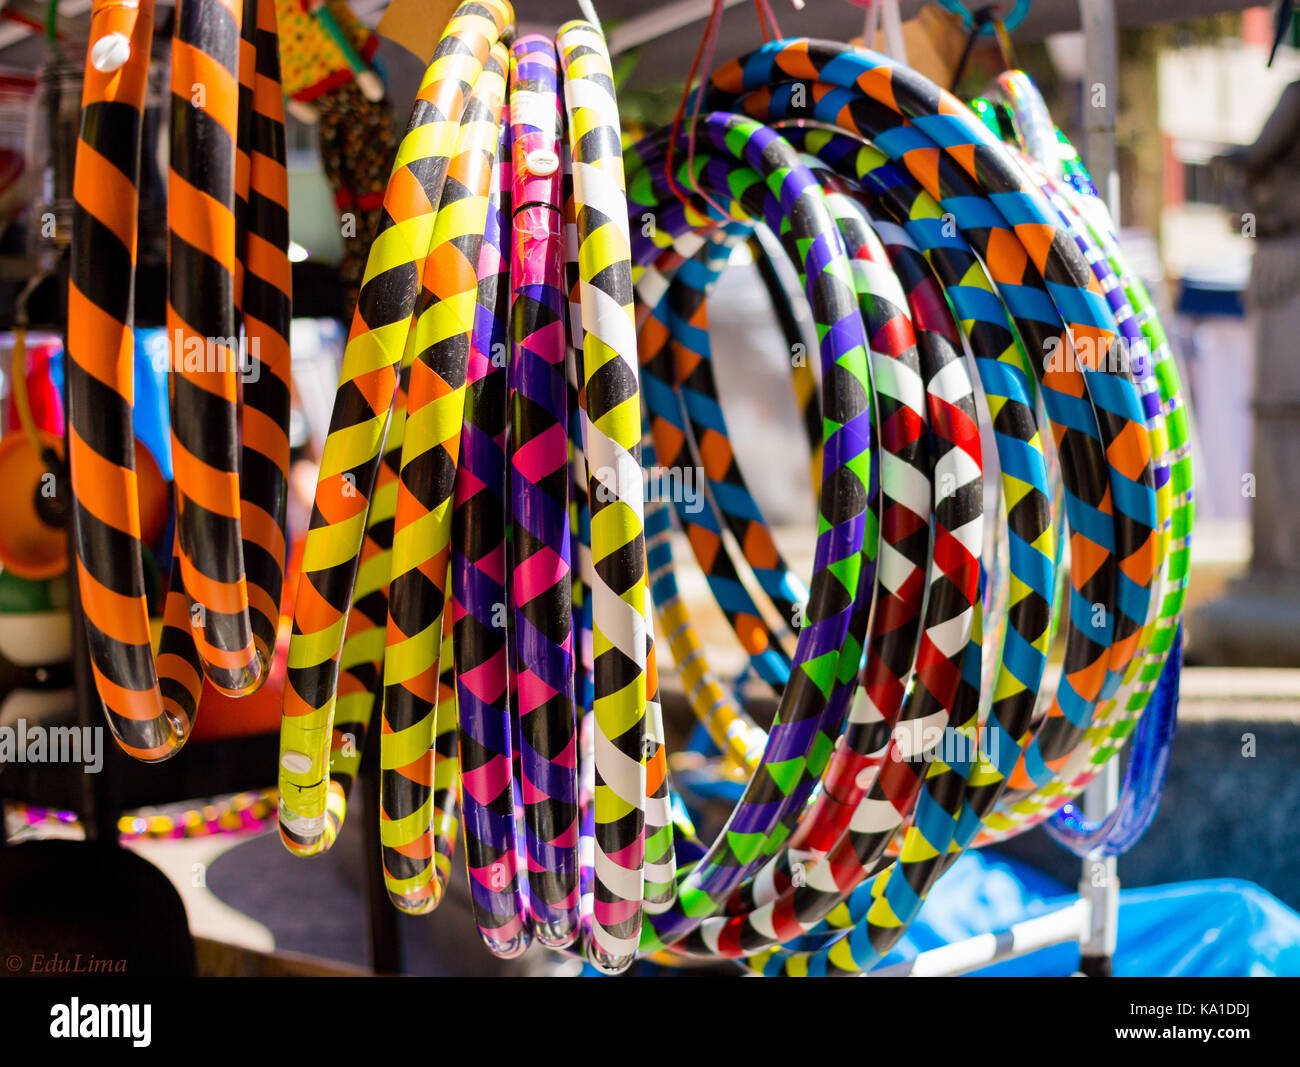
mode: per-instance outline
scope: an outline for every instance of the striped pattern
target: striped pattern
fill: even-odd
[[[440,201],[461,118],[472,87],[487,60],[490,49],[514,17],[504,0],[471,0],[457,9],[444,31],[418,93],[385,195],[379,230],[371,249],[344,357],[339,388],[324,451],[297,595],[281,732],[280,823],[282,839],[290,850],[307,856],[330,848],[338,827],[326,815],[328,797],[341,791],[330,784],[328,770],[336,688],[348,611],[356,581],[366,521],[402,359],[433,234],[434,213]]]
[[[1033,568],[1051,564],[1050,522],[1045,491],[1031,488],[1048,483],[1022,362],[998,310],[996,318],[988,319],[988,304],[978,296],[993,289],[971,254],[963,262],[954,257],[962,244],[956,231],[945,226],[940,207],[914,186],[903,196],[910,180],[878,153],[845,136],[809,132],[807,139],[823,158],[848,175],[862,178],[907,227],[905,231],[875,218],[874,225],[888,245],[902,246],[913,234],[948,291],[974,353],[989,403],[999,405],[995,436],[1007,496],[1021,503],[1009,515],[1013,537],[1013,567],[1050,592]],[[1003,664],[991,721],[1016,739],[1025,731],[1045,659],[1049,600],[1024,583],[1021,594],[1011,609],[1011,634],[1025,634],[1023,650]],[[951,824],[965,768],[950,768],[935,762],[925,780],[912,826]],[[978,631],[973,628],[947,729],[961,736],[971,736],[974,724],[969,702],[978,686]],[[887,826],[898,826],[897,809],[880,798],[862,814],[861,829],[870,830],[874,820],[865,813],[874,810]],[[890,867],[873,882],[876,892],[888,883],[904,890],[918,874],[924,881],[924,867],[890,883]],[[929,859],[929,844],[914,845],[907,859]],[[801,973],[806,957],[793,955],[785,973]],[[759,955],[768,967],[780,970],[785,956]],[[932,810],[950,812],[937,823],[923,821],[922,814]],[[883,938],[896,937],[907,924],[891,922]],[[988,780],[988,767],[980,767],[981,784]],[[834,866],[827,864],[826,875],[833,880]],[[909,796],[916,787],[895,795]],[[838,864],[841,872],[855,869]],[[1028,676],[1019,679],[1010,669]]]
[[[691,507],[683,494],[669,494],[675,513],[714,598],[750,659],[751,669],[779,695],[790,674],[790,658],[740,574],[743,563],[735,558],[724,534],[722,518],[704,466],[700,463],[678,374],[679,366],[705,359],[708,346],[706,295],[729,255],[731,243],[725,230],[721,240],[702,242],[690,257],[673,250],[646,267],[637,282],[637,295],[651,314],[642,316],[638,341],[651,432],[661,467],[683,479],[688,472],[705,478],[697,504]],[[716,401],[709,401],[715,412],[713,437],[730,448],[727,430]],[[761,524],[761,515],[745,487],[737,489],[748,499],[746,510]]]
[[[180,518],[157,664],[152,657],[143,581],[131,411],[134,364],[129,330],[134,269],[140,118],[151,37],[152,5],[103,6],[93,14],[92,42],[116,32],[131,40],[130,55],[120,72],[100,73],[88,59],[75,187],[77,203],[69,297],[69,427],[78,569],[95,681],[115,736],[126,752],[145,761],[165,758],[180,749],[192,723],[205,675],[226,692],[249,692],[264,680],[276,640],[285,553],[289,411],[288,344],[291,292],[287,255],[287,188],[275,13],[271,4],[249,1],[245,10],[191,2],[180,9],[173,44],[173,135],[169,238],[173,277],[169,307],[173,441]],[[240,310],[250,364],[239,368],[236,309]]]
[[[168,193],[168,301],[166,321],[171,352],[171,429],[181,578],[191,607],[191,630],[207,679],[222,691],[235,696],[253,691],[263,679],[269,662],[259,657],[253,639],[243,547],[240,493],[238,383],[239,340],[235,310],[238,237],[235,221],[236,188],[250,179],[238,164],[236,144],[240,107],[239,74],[243,9],[231,0],[183,0],[178,4],[172,44],[172,112]]]
[[[154,12],[151,0],[137,4],[97,3],[92,11],[91,40],[116,32],[130,40],[130,56],[119,72],[101,73],[87,60],[74,183],[75,198],[68,306],[68,446],[74,494],[72,517],[80,592],[93,673],[112,733],[125,752],[140,760],[154,761],[174,756],[190,733],[203,680],[179,577],[179,559],[174,563],[158,663],[154,662],[140,553],[140,521],[134,468],[132,290],[136,251],[140,133]]]
[[[795,674],[787,687],[761,765],[719,839],[680,884],[677,905],[654,919],[654,947],[677,940],[711,912],[783,841],[830,752],[831,740],[844,713],[860,657],[860,634],[852,636],[851,616],[865,629],[865,612],[857,611],[868,477],[865,461],[869,422],[865,340],[843,243],[826,210],[817,182],[788,146],[759,125],[732,115],[700,120],[699,140],[712,146],[709,152],[735,156],[753,170],[736,176],[730,188],[749,189],[758,218],[766,213],[771,227],[792,229],[789,245],[799,251],[806,274],[806,284],[821,335],[827,421],[826,476],[821,500],[823,511],[805,627],[800,631]],[[668,238],[690,224],[678,211],[656,210],[661,202],[649,171],[662,163],[662,150],[652,142],[638,159],[647,171],[630,184],[629,211],[633,218],[650,209]],[[653,238],[641,237],[635,258],[646,263],[656,254]],[[712,181],[710,192],[731,200],[728,183]]]
[[[1085,338],[1102,342],[1101,352],[1113,336],[1113,317],[1108,328],[1107,309],[1092,300],[1079,301],[1071,298],[1070,282],[1077,287],[1074,291],[1093,293],[1095,284],[1074,248],[1057,236],[1042,205],[987,144],[980,143],[984,131],[962,117],[961,109],[913,74],[890,65],[867,53],[848,55],[819,44],[798,43],[772,46],[720,73],[715,80],[723,88],[714,94],[716,104],[721,102],[721,93],[751,88],[758,91],[746,98],[743,105],[754,113],[765,113],[768,108],[784,114],[790,102],[805,94],[791,91],[792,80],[807,77],[810,69],[828,76],[835,86],[804,83],[804,91],[814,100],[810,108],[805,108],[801,117],[823,117],[842,120],[846,114],[875,123],[860,131],[875,138],[880,147],[914,171],[922,185],[929,185],[930,191],[946,199],[944,205],[953,209],[958,228],[975,235],[1005,298],[1011,293],[1010,285],[1036,281],[1027,268],[1032,258],[1058,287],[1051,291],[1048,307],[1061,302],[1068,308],[1070,333],[1058,333],[1058,345]],[[1000,198],[997,209],[1002,214],[1013,208],[1040,226],[1034,244],[1022,253],[1018,264],[1009,244],[996,234],[1009,233],[986,215],[977,218],[971,208],[979,189],[970,195],[967,175],[979,175]],[[1079,518],[1087,519],[1087,506],[1102,514],[1117,512],[1120,517],[1115,531],[1113,544],[1120,545],[1121,559],[1130,559],[1125,547],[1140,541],[1145,520],[1154,517],[1154,501],[1149,508],[1141,492],[1129,495],[1114,508],[1100,494],[1085,498],[1095,503],[1076,501],[1070,517],[1078,538]],[[1070,394],[1073,383],[1048,381],[1055,368],[1048,368],[1044,376],[1044,392],[1049,412],[1065,432],[1057,434],[1063,448],[1088,449],[1088,423],[1083,419],[1081,428],[1066,422],[1070,409],[1060,394],[1083,395],[1083,390]],[[1112,423],[1100,428],[1096,437],[1108,437],[1116,452],[1125,452],[1141,464],[1143,441],[1130,441],[1131,450],[1119,441],[1119,434],[1129,431]],[[1087,685],[1095,684],[1098,695],[1106,675],[1098,677],[1096,665],[1106,655],[1107,641],[1088,662]],[[1047,341],[1049,334],[1024,328],[1036,321],[1021,314],[1016,322],[1032,351],[1034,341]],[[879,113],[889,110],[913,120],[905,136],[888,132],[891,120]],[[1111,380],[1094,370],[1088,382],[1094,393],[1107,391]],[[855,92],[883,107],[853,113]],[[882,927],[902,928],[898,915],[877,909]],[[843,969],[845,962],[860,963],[862,958],[846,951],[834,965]],[[1126,398],[1134,395],[1123,388],[1123,375],[1115,375],[1115,394]],[[765,88],[781,82],[783,62],[794,78],[772,91]],[[934,136],[937,152],[923,148],[929,136]],[[971,155],[964,155],[963,138],[969,138]],[[1094,523],[1090,529],[1097,534],[1104,529],[1104,523]],[[1063,439],[1073,431],[1082,439],[1076,442]],[[1122,407],[1127,400],[1114,401],[1108,409]],[[944,161],[949,156],[955,165],[945,170]],[[1128,653],[1121,649],[1116,655],[1121,661]],[[1125,493],[1122,484],[1115,494],[1117,498]],[[1128,426],[1136,426],[1136,419],[1128,418]],[[872,942],[873,955],[881,946]],[[1095,562],[1098,554],[1092,553],[1089,563]],[[856,70],[869,71],[855,78]],[[1039,366],[1033,357],[1029,358],[1032,366]],[[988,241],[1002,242],[997,248]],[[1132,416],[1132,406],[1124,408]],[[889,934],[878,940],[888,941]]]
[[[915,336],[904,295],[861,209],[831,175],[815,170],[828,192],[827,201],[846,242],[852,260],[856,286],[871,347],[871,369],[876,395],[881,457],[880,550],[876,593],[859,688],[843,737],[827,769],[822,791],[791,840],[791,853],[825,854],[838,842],[853,813],[880,772],[903,707],[913,661],[918,658],[922,603],[926,588],[925,566],[929,543],[930,484],[929,425]],[[925,643],[921,643],[918,664],[937,658],[930,630],[946,621],[951,602],[937,603],[932,595]],[[927,715],[919,700],[908,700],[909,717]],[[960,644],[966,635],[950,634],[945,640]],[[930,705],[929,714],[942,714]]]
[[[503,0],[470,0],[456,11],[436,49],[390,179],[344,359],[295,602],[281,742],[280,831],[290,851],[309,856],[335,841],[379,693],[383,874],[396,907],[423,914],[444,895],[462,812],[474,918],[489,952],[513,958],[535,938],[617,974],[641,954],[736,957],[767,975],[863,974],[890,951],[957,854],[1046,820],[1120,749],[1147,711],[1177,640],[1192,510],[1185,412],[1163,333],[1123,261],[1089,179],[1026,85],[1011,77],[980,119],[920,76],[874,54],[803,40],[775,42],[719,70],[704,87],[702,118],[623,150],[609,58],[599,31],[582,21],[513,43],[513,12]],[[272,0],[180,0],[175,45],[172,249],[179,544],[157,668],[149,649],[130,461],[130,300],[139,128],[151,9],[100,5],[94,17],[134,40],[125,75],[88,77],[78,167],[69,375],[74,524],[96,676],[116,735],[140,759],[166,758],[184,742],[205,675],[230,692],[252,691],[263,679],[278,636],[287,476],[289,274],[283,120]],[[743,475],[710,356],[707,298],[736,245],[761,224],[782,243],[811,305],[822,369],[791,367],[820,492],[815,560],[807,589],[782,558]],[[656,662],[668,650],[719,758],[689,777],[751,775],[713,844],[700,843],[671,794]],[[769,734],[714,675],[673,571],[672,516],[750,661],[749,671],[781,695]],[[1007,523],[988,547],[984,537],[980,413],[987,412]],[[1066,667],[1058,692],[1038,702],[1059,584]],[[759,266],[788,345],[800,331],[775,263]],[[1120,831],[1070,817],[1059,835],[1088,848]],[[250,373],[204,361],[236,346],[242,329],[257,360]],[[1114,360],[1116,343],[1153,347],[1148,366]],[[1060,581],[1059,531],[1070,540],[1069,584]],[[1001,142],[1017,139],[1047,161],[1021,160]],[[1112,821],[1127,835],[1152,806]]]
[[[680,951],[727,956],[748,955],[810,931],[868,873],[910,813],[922,783],[917,772],[937,743],[934,735],[958,720],[973,730],[979,687],[966,686],[964,702],[958,700],[958,682],[971,628],[978,583],[976,548],[982,539],[982,491],[979,441],[972,387],[954,345],[928,345],[922,361],[901,286],[869,226],[869,212],[843,191],[828,199],[839,207],[837,219],[854,261],[865,321],[873,342],[884,464],[901,461],[900,444],[915,440],[911,426],[934,426],[934,500],[930,500],[929,464],[914,475],[925,493],[924,516],[934,511],[935,529],[925,633],[917,658],[917,683],[903,706],[901,720],[874,764],[881,770],[873,785],[862,772],[872,766],[849,746],[840,747],[825,774],[823,798],[827,797],[840,758],[856,770],[838,781],[840,789],[856,789],[859,795],[841,816],[833,804],[814,803],[791,840],[788,857],[798,856],[804,878],[795,886],[788,863],[760,873],[749,901],[732,902],[725,918],[709,919],[685,942],[674,947]],[[912,369],[919,394],[910,405],[901,384],[909,380],[887,360],[901,360]],[[813,844],[827,843],[821,848],[800,848],[804,833]],[[840,183],[824,172],[822,182],[841,189]],[[843,741],[854,737],[851,725]],[[808,861],[829,852],[824,861]]]
[[[471,901],[480,935],[491,953],[502,958],[514,958],[528,946],[532,934],[523,895],[526,873],[518,868],[510,710],[505,577],[507,385],[506,366],[510,288],[511,163],[508,114],[503,113],[484,236],[480,249],[478,303],[468,362],[465,413],[457,475],[451,550],[451,588],[454,617],[453,643],[459,716],[459,762],[465,853]]]
[[[1045,631],[1045,611],[1043,611],[1044,621],[1043,625]],[[1028,416],[1028,409],[1026,409],[1026,412]],[[1045,505],[1045,498],[1044,500],[1044,507]],[[1045,476],[1044,479],[1045,482]],[[1044,509],[1045,512],[1045,506]],[[1031,424],[1032,426],[1032,421]]]
[[[549,947],[566,947],[579,934],[577,732],[574,703],[573,628],[571,590],[570,465],[565,321],[568,311],[565,282],[558,59],[551,39],[533,35],[517,40],[511,52],[511,130],[513,173],[513,245],[511,265],[510,462],[516,672],[519,680],[520,755],[529,874],[529,901],[536,938]]]
[[[718,395],[708,331],[705,295],[730,255],[730,245],[711,242],[675,273],[670,291],[673,295],[671,321],[675,378],[689,422],[693,456],[697,463],[689,472],[702,474],[709,482],[709,494],[725,526],[741,547],[755,579],[789,629],[798,630],[808,592],[783,558],[739,467]]]
[[[271,664],[278,632],[286,550],[285,527],[288,493],[289,442],[287,433],[291,399],[289,342],[292,290],[288,253],[289,215],[283,94],[280,83],[278,36],[274,0],[255,0],[252,24],[252,64],[248,122],[251,127],[249,142],[247,209],[241,242],[240,302],[247,355],[240,412],[240,502],[242,545],[254,642],[262,664]],[[241,84],[246,65],[241,58]]]
[[[1108,365],[1116,331],[1114,318],[1084,258],[1046,202],[1001,147],[963,106],[912,72],[863,53],[848,55],[835,47],[805,42],[791,48],[784,59],[771,47],[719,75],[720,82],[768,86],[780,81],[783,62],[802,76],[810,63],[833,75],[826,83],[808,87],[814,115],[839,115],[856,92],[913,124],[887,133],[872,127],[877,145],[915,173],[926,190],[938,196],[987,263],[1002,296],[1014,313],[1066,466],[1077,477],[1065,494],[1071,532],[1073,590],[1064,678],[1042,728],[1028,744],[1011,785],[1019,793],[1052,776],[1089,723],[1098,699],[1114,690],[1135,653],[1150,597],[1156,559],[1156,508],[1148,437],[1137,391],[1128,368]],[[772,106],[785,112],[794,81],[772,91]],[[1031,302],[1031,291],[1041,290],[1048,299]],[[878,107],[868,121],[880,122]]]
[[[436,766],[441,754],[434,747],[444,721],[440,693],[454,698],[454,687],[439,684],[443,630],[451,636],[451,612],[443,626],[455,479],[459,456],[469,349],[477,312],[479,250],[486,227],[490,182],[506,85],[507,50],[497,42],[475,82],[448,168],[418,300],[395,518],[384,673],[385,692],[381,752],[381,829],[385,877],[391,899],[406,913],[425,913],[439,904],[447,872],[436,867],[435,818],[444,807],[437,802]],[[454,734],[454,717],[447,728]]]
[[[639,942],[644,881],[645,737],[647,632],[643,492],[639,460],[640,409],[627,206],[625,202],[621,137],[608,53],[599,30],[576,20],[562,27],[556,39],[563,72],[577,227],[583,338],[582,351],[586,405],[586,441],[593,569],[595,795],[594,800],[594,902],[587,956],[601,970],[618,973],[632,963]]]
[[[749,774],[757,767],[767,735],[731,699],[708,665],[706,652],[678,588],[671,540],[672,528],[668,506],[661,501],[647,505],[646,522],[648,576],[652,601],[661,632],[677,670],[677,679],[692,709],[718,749]],[[649,349],[642,333],[639,340],[647,391],[647,438],[643,442],[643,461],[649,470],[657,465],[653,427],[657,418],[649,387],[654,368],[645,358]]]
[[[673,800],[668,777],[666,737],[660,700],[659,678],[653,628],[651,623],[647,626],[646,727],[644,762],[646,767],[644,850],[645,876],[644,905],[647,912],[658,913],[670,906],[676,894],[676,860],[674,844]],[[647,538],[646,572],[647,576],[645,614],[648,620],[653,618],[653,600],[649,582],[649,546]]]
[[[1047,182],[1059,208],[1083,222],[1086,236],[1076,228],[1076,240],[1093,251],[1090,261],[1103,286],[1108,278],[1123,279],[1121,293],[1114,284],[1106,291],[1129,340],[1134,340],[1135,327],[1146,344],[1146,370],[1152,371],[1142,400],[1151,431],[1160,518],[1164,598],[1154,598],[1142,640],[1144,648],[1126,673],[1121,691],[1099,709],[1094,722],[1056,779],[991,816],[977,843],[992,842],[1037,824],[1066,800],[1082,790],[1100,767],[1121,748],[1148,704],[1160,680],[1178,628],[1187,573],[1187,548],[1191,526],[1192,482],[1188,460],[1185,412],[1178,394],[1177,375],[1166,340],[1146,294],[1127,267],[1113,237],[1110,219],[1068,142],[1060,137],[1058,149],[1067,177],[1065,183]],[[1094,828],[1082,848],[1104,844],[1108,827]]]

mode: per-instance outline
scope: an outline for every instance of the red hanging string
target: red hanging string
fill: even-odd
[[[769,0],[755,0],[755,5],[759,14],[760,24],[763,28],[764,38],[767,42],[784,38]],[[769,37],[769,25],[771,34]]]
[[[723,0],[714,0],[706,28],[705,35],[696,53],[686,80],[683,94],[672,122],[666,161],[666,178],[670,190],[684,207],[690,207],[688,196],[676,180],[674,172],[675,149],[692,87],[698,73],[707,73],[711,68],[724,5]],[[687,174],[692,191],[701,197],[716,211],[725,217],[728,213],[699,186],[694,173],[694,159],[696,128],[703,97],[702,92],[696,94],[691,117],[687,149]]]

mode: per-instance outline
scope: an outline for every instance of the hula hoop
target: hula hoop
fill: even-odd
[[[586,22],[572,21],[561,28],[556,39],[563,75],[577,225],[585,405],[585,434],[591,526],[594,659],[594,908],[586,948],[589,960],[602,971],[625,970],[636,954],[644,893],[644,838],[648,629],[642,482],[639,459],[640,423],[636,344],[632,305],[632,279],[619,121],[607,48],[599,31]]]
[[[471,900],[480,934],[489,950],[501,958],[513,958],[526,949],[533,935],[523,896],[528,884],[516,861],[518,845],[514,813],[514,786],[505,608],[507,383],[505,361],[508,346],[511,252],[509,237],[511,194],[510,124],[504,110],[479,266],[478,306],[467,371],[465,414],[453,517],[451,585],[455,618],[453,637],[459,717],[459,749],[462,817]]]
[[[512,265],[510,391],[515,669],[519,679],[519,716],[524,817],[529,868],[529,905],[537,941],[555,949],[569,946],[579,935],[577,726],[574,705],[573,640],[567,374],[560,144],[562,129],[555,44],[548,38],[531,34],[516,41],[511,56],[512,221],[514,234]]]
[[[828,422],[821,522],[805,628],[800,629],[795,671],[784,693],[762,762],[722,834],[704,857],[681,881],[676,905],[653,920],[655,937],[645,947],[660,947],[684,936],[765,860],[763,849],[784,840],[830,750],[830,742],[847,707],[850,681],[858,665],[865,613],[858,609],[860,576],[867,486],[863,463],[867,439],[866,341],[854,299],[845,249],[813,179],[786,144],[765,128],[737,116],[714,115],[701,120],[696,131],[719,151],[743,159],[756,171],[739,182],[759,199],[749,211],[770,209],[769,225],[788,223],[805,262],[807,291],[819,321],[834,326],[823,339],[823,402]],[[646,177],[633,184],[628,207],[632,217],[658,209],[656,230],[670,236],[691,226],[685,215],[650,188],[644,156],[637,154]],[[636,258],[645,263],[657,253],[654,241],[641,237]],[[725,183],[714,183],[714,190],[732,199]],[[850,629],[851,615],[861,627],[855,640]],[[649,153],[662,158],[658,144]]]
[[[139,169],[137,160],[153,8],[142,4],[98,4],[92,16],[92,43],[116,33],[130,41],[126,56],[105,61],[89,50],[77,163],[74,241],[69,292],[69,444],[79,581],[95,682],[114,737],[128,754],[148,762],[179,752],[190,732],[205,676],[226,693],[249,693],[263,681],[275,642],[284,565],[288,446],[288,335],[290,292],[283,115],[275,15],[269,0],[247,4],[251,24],[239,37],[245,13],[209,0],[186,0],[174,39],[173,94],[191,121],[180,123],[172,154],[171,262],[176,275],[170,290],[172,425],[180,519],[157,659],[152,652],[134,468],[132,307]],[[253,359],[237,373],[236,306]],[[249,88],[241,117],[239,78]],[[240,377],[244,377],[243,403],[235,404]]]
[[[508,53],[505,45],[496,41],[476,79],[463,112],[425,264],[412,334],[415,357],[411,365],[394,530],[388,625],[384,662],[384,729],[381,740],[381,829],[385,877],[390,896],[402,910],[415,915],[432,910],[440,901],[449,873],[455,823],[454,759],[439,750],[438,737],[455,735],[455,687],[439,680],[442,666],[451,667],[452,612],[445,611],[455,479],[459,458],[469,351],[477,310],[479,252],[487,221],[490,182],[499,140],[498,130],[505,93]],[[446,761],[451,782],[439,783],[437,766]]]
[[[385,193],[380,230],[371,248],[343,364],[339,389],[324,450],[298,590],[281,731],[279,788],[281,837],[288,848],[299,855],[313,855],[331,848],[346,810],[342,784],[330,781],[329,753],[346,619],[355,587],[367,516],[419,288],[432,237],[434,220],[468,96],[494,45],[514,18],[506,0],[472,0],[457,9],[444,31],[420,89]]]
[[[961,17],[964,28],[971,32],[976,26],[974,15],[961,0],[939,0],[942,6],[951,12]],[[1031,0],[1017,0],[1010,14],[1002,22],[1007,31],[1015,30],[1020,24],[1031,7]],[[978,33],[985,35],[993,35],[997,30],[991,22],[987,22],[980,26]]]

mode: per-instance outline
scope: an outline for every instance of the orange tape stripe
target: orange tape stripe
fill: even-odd
[[[196,704],[201,695],[203,679],[201,673],[195,669],[193,664],[181,656],[174,653],[164,653],[157,658],[156,663],[160,675],[179,682],[195,697]]]
[[[334,625],[342,614],[336,609],[318,592],[305,573],[299,580],[295,604],[295,619],[303,633],[318,633]]]
[[[173,433],[172,437],[173,459],[176,486],[183,497],[227,519],[239,520],[240,514],[238,474],[215,469],[193,455]]]
[[[249,664],[256,662],[256,649],[251,638],[242,649],[231,651],[223,650],[207,642],[200,633],[192,631],[201,657],[206,664],[218,669],[242,673],[248,669]],[[232,696],[243,696],[243,690],[227,688],[209,679],[212,685],[224,694]]]
[[[279,122],[283,122],[284,110],[282,88],[280,83],[262,74],[256,74],[252,82],[254,111]]]
[[[146,601],[143,597],[133,597],[115,592],[99,581],[78,558],[77,565],[83,611],[86,617],[98,630],[122,644],[152,646]]]
[[[243,614],[247,609],[246,583],[237,581],[227,583],[214,580],[199,572],[182,552],[180,558],[183,582],[192,602],[203,606],[208,610],[229,615]],[[196,634],[196,642],[200,636]]]
[[[236,259],[234,218],[227,207],[173,171],[169,183],[168,223],[175,235],[228,268]]]
[[[277,522],[263,509],[255,504],[245,501],[243,507],[241,530],[244,540],[254,543],[264,548],[278,560],[284,560],[285,542],[283,534]],[[278,606],[274,609],[273,614],[278,614]]]
[[[192,103],[202,88],[203,110],[229,134],[233,150],[238,112],[238,82],[218,61],[185,42],[174,38],[172,44],[172,66],[171,89],[174,94]]]
[[[80,368],[120,395],[130,404],[134,399],[134,369],[131,357],[134,350],[134,338],[126,326],[105,312],[79,290],[75,284],[70,284],[68,307],[68,341],[70,353]]]
[[[136,238],[138,192],[132,181],[85,140],[79,142],[74,180],[74,197],[81,206],[108,228],[119,241],[130,250],[134,262]]]
[[[252,339],[250,335],[250,355],[256,355],[260,362],[260,373],[264,375],[270,373],[284,384],[286,388],[292,389],[290,370],[291,356],[288,341],[276,330],[255,316],[245,315],[245,329],[248,334],[256,337],[257,347],[255,351],[251,350]]]
[[[272,284],[282,293],[289,297],[292,291],[291,266],[287,257],[282,250],[276,247],[257,234],[250,231],[246,235],[246,245],[245,258],[248,269],[252,274]],[[265,327],[266,332],[271,332],[269,327]]]
[[[72,471],[79,503],[98,520],[138,540],[142,537],[138,509],[138,482],[136,473],[106,459],[85,442],[75,428],[69,426],[68,437],[70,444]]]
[[[274,33],[278,32],[277,15],[275,5],[267,0],[259,0],[256,9],[256,24],[259,29]]]
[[[244,448],[249,448],[271,459],[283,472],[286,468],[289,452],[289,442],[285,430],[263,412],[249,406],[244,406],[242,410],[242,432]]]
[[[279,606],[273,599],[268,592],[255,583],[251,582],[248,585],[248,591],[250,610],[259,612],[263,616],[274,624],[278,623],[279,615]],[[260,649],[264,654],[268,649]],[[258,636],[254,633],[254,642]]]

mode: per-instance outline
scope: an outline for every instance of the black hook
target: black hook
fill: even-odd
[[[994,16],[999,8],[999,4],[987,4],[972,13],[972,26],[960,60],[953,76],[950,91],[955,93],[963,76],[976,40],[986,25],[993,21]]]

